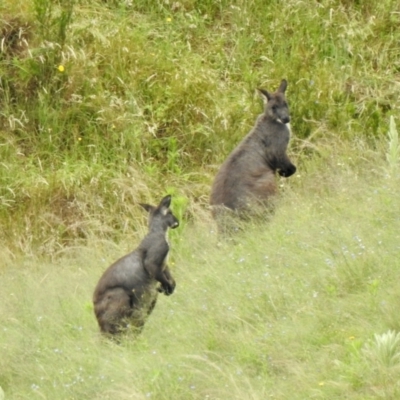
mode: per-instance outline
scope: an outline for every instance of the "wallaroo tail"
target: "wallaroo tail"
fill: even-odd
[[[149,212],[149,231],[136,249],[115,262],[104,272],[95,289],[93,298],[94,310],[100,329],[104,333],[113,335],[121,332],[130,326],[140,331],[156,304],[157,298],[159,292],[170,295],[174,292],[176,284],[166,263],[169,247],[166,237],[168,228],[174,229],[179,226],[179,222],[170,209],[171,195],[166,195],[156,207],[145,203],[140,205]]]
[[[254,127],[228,157],[219,169],[212,186],[210,201],[214,217],[218,217],[227,208],[233,210],[248,210],[253,205],[259,203],[267,205],[271,196],[277,192],[275,177],[276,172],[285,178],[295,174],[296,168],[286,154],[290,136],[290,131],[286,124],[290,121],[289,109],[285,96],[288,81],[282,80],[276,92],[271,93],[263,89],[258,89],[264,100],[265,106],[264,112],[258,118]]]

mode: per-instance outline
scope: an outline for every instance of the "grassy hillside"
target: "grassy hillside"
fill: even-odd
[[[399,127],[400,5],[396,0],[244,1],[97,1],[4,0],[0,4],[0,216],[1,229],[0,384],[7,399],[296,399],[398,399],[400,366],[399,279],[399,149],[396,121]],[[262,106],[254,88],[275,89],[283,77],[289,80],[287,95],[291,108],[293,136],[289,153],[299,170],[292,178],[279,180],[281,191],[276,212],[271,220],[250,223],[234,241],[220,242],[207,206],[212,177],[228,153],[249,130]],[[171,266],[178,285],[173,297],[162,296],[141,337],[135,342],[128,338],[119,346],[100,338],[91,306],[91,294],[102,271],[114,260],[134,248],[146,230],[146,219],[137,202],[157,202],[166,192],[173,194],[172,207],[183,223],[171,235]]]
[[[176,292],[170,297],[162,296],[137,342],[128,337],[118,345],[101,338],[93,315],[91,296],[99,276],[110,263],[133,247],[133,242],[92,241],[85,246],[69,247],[52,262],[33,256],[9,261],[1,276],[2,283],[0,365],[0,381],[7,398],[14,399],[232,399],[394,399],[400,396],[398,377],[400,372],[399,269],[398,261],[400,222],[398,215],[400,180],[390,176],[386,161],[374,152],[354,152],[350,162],[357,156],[358,167],[345,164],[349,157],[333,154],[320,161],[326,168],[315,168],[314,161],[305,164],[306,176],[298,178],[302,185],[287,189],[277,212],[269,224],[250,224],[234,243],[218,241],[213,224],[197,222],[178,229],[172,237],[171,267],[178,284]]]
[[[1,207],[0,219],[4,227],[2,238],[12,253],[52,253],[76,242],[83,243],[91,236],[119,240],[122,234],[134,230],[140,217],[131,205],[139,200],[148,200],[170,191],[179,196],[182,210],[190,203],[189,215],[195,218],[207,202],[210,183],[218,165],[250,128],[262,106],[255,90],[258,86],[274,90],[284,76],[289,81],[288,98],[291,106],[294,137],[291,153],[301,168],[304,157],[313,157],[325,140],[365,140],[371,148],[386,134],[390,115],[398,115],[399,31],[400,5],[395,0],[353,2],[339,1],[266,1],[152,1],[118,2],[27,0],[5,0],[0,4],[2,41],[0,64]]]

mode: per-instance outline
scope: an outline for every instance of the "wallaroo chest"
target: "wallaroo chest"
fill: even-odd
[[[290,130],[287,125],[290,121],[289,107],[285,95],[287,80],[282,80],[276,92],[272,93],[264,89],[259,89],[260,94],[264,101],[264,111],[257,119],[253,128],[232,152],[221,166],[216,175],[211,190],[210,203],[213,207],[213,217],[218,217],[219,211],[228,208],[234,210],[243,210],[253,203],[268,203],[269,198],[277,192],[275,173],[283,177],[289,177],[295,173],[296,168],[287,155],[287,149],[290,138]]]

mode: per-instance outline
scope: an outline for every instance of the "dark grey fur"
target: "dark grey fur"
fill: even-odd
[[[155,306],[159,292],[169,295],[173,293],[176,285],[166,264],[169,247],[166,237],[167,229],[179,227],[179,221],[170,211],[171,196],[168,195],[161,200],[160,204],[156,207],[146,204],[141,204],[149,213],[149,232],[134,251],[121,258],[113,264],[104,272],[97,285],[93,296],[94,310],[100,329],[103,333],[114,334],[118,333],[129,325],[136,328],[141,329]]]
[[[217,218],[219,210],[227,208],[234,210],[246,210],[250,204],[255,203],[267,204],[269,197],[276,193],[275,173],[277,172],[284,177],[288,177],[295,173],[296,168],[289,159],[286,153],[290,136],[290,132],[286,124],[290,121],[289,109],[285,97],[285,91],[287,87],[287,80],[282,80],[280,86],[274,94],[263,89],[259,90],[265,102],[264,113],[259,116],[254,127],[250,132],[233,151],[219,169],[212,186],[210,203],[213,207],[213,215]]]

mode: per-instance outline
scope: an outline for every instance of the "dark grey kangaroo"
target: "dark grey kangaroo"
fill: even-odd
[[[169,247],[166,237],[168,228],[175,228],[179,226],[179,221],[170,211],[171,195],[166,195],[157,207],[146,204],[141,204],[149,213],[149,232],[134,251],[121,258],[113,264],[104,272],[97,285],[93,296],[94,310],[100,329],[104,333],[115,334],[120,332],[129,325],[140,330],[144,325],[148,317],[154,308],[157,300],[158,292],[162,292],[166,295],[171,295],[175,288],[176,284],[166,263]]]
[[[226,208],[234,210],[247,210],[251,204],[258,203],[268,204],[268,198],[276,193],[275,173],[277,172],[284,177],[288,177],[295,173],[296,168],[289,159],[286,153],[290,136],[290,132],[286,124],[290,121],[289,110],[285,95],[287,80],[282,80],[280,86],[274,94],[263,89],[259,89],[265,103],[264,113],[259,116],[254,127],[250,132],[233,151],[219,169],[212,186],[210,201],[213,209],[213,215],[218,219],[218,214]]]

